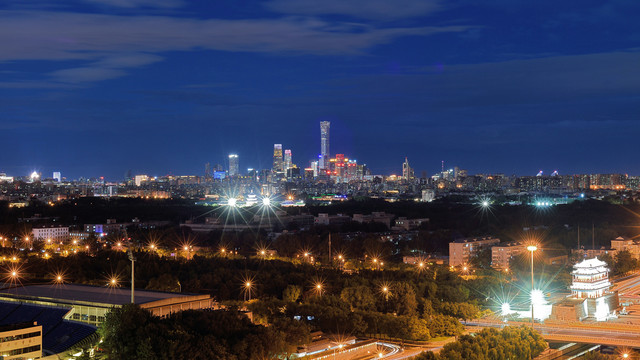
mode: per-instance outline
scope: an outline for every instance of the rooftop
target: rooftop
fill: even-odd
[[[468,238],[458,239],[453,242],[457,243],[469,243],[487,241],[496,242],[500,243],[500,239],[489,236],[488,237],[474,238]]]
[[[3,332],[16,330],[34,327],[38,326],[37,322],[29,321],[24,322],[16,323],[5,325],[0,326],[0,332]]]
[[[579,269],[585,269],[601,267],[605,267],[607,266],[606,262],[600,260],[595,257],[594,258],[588,259],[578,263],[574,265],[574,268]]]
[[[85,302],[115,305],[123,305],[131,302],[131,293],[129,288],[119,288],[92,286],[88,285],[69,284],[59,285],[52,284],[48,285],[30,285],[0,290],[0,296],[15,297],[25,298],[26,297],[34,297],[42,299],[51,299],[62,300],[70,303],[81,302]],[[191,296],[191,294],[149,291],[135,289],[135,303],[142,304],[165,299],[172,298]]]

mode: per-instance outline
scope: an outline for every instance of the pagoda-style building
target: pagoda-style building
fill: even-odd
[[[606,263],[594,257],[575,264],[572,273],[571,295],[559,303],[554,305],[552,311],[551,319],[556,320],[569,321],[582,320],[588,318],[593,318],[602,322],[614,314],[619,305],[618,296],[617,292],[611,292],[611,283],[609,280],[609,270]]]
[[[580,299],[585,298],[598,298],[604,295],[611,287],[608,274],[609,270],[606,263],[596,258],[585,260],[575,265],[572,274],[572,284],[570,288],[572,292],[572,297]]]

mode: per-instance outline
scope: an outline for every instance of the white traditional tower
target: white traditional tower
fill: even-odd
[[[583,298],[592,299],[602,297],[611,288],[611,284],[609,280],[609,270],[606,266],[605,262],[596,258],[585,260],[575,265],[572,274],[572,282],[571,289],[573,298]]]

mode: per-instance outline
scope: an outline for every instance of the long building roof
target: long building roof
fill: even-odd
[[[69,284],[59,285],[49,284],[47,285],[30,285],[4,289],[0,290],[0,297],[27,298],[50,299],[73,304],[81,302],[88,303],[95,303],[113,305],[123,305],[131,302],[131,293],[129,288],[119,288],[92,286],[88,285]],[[141,290],[135,289],[135,302],[138,304],[143,304],[165,299],[194,296],[195,294],[176,293]]]

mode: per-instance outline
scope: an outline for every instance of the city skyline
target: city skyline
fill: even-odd
[[[295,154],[295,162],[302,164],[318,156],[318,121],[331,121],[331,153],[352,154],[379,174],[397,173],[405,156],[417,171],[438,172],[440,160],[477,172],[531,174],[543,169],[565,173],[640,173],[640,165],[636,165],[640,80],[636,67],[640,56],[636,40],[640,25],[633,17],[640,9],[636,2],[590,3],[579,6],[518,2],[477,4],[461,1],[443,3],[437,0],[353,1],[266,0],[236,4],[133,0],[74,0],[62,5],[46,0],[11,1],[0,4],[0,45],[4,50],[0,56],[0,104],[5,149],[0,156],[0,171],[15,174],[61,171],[68,177],[93,176],[119,179],[129,169],[145,173],[166,174],[200,173],[204,163],[222,163],[228,154],[239,154],[242,168],[269,168],[272,162],[271,145],[281,143]]]

